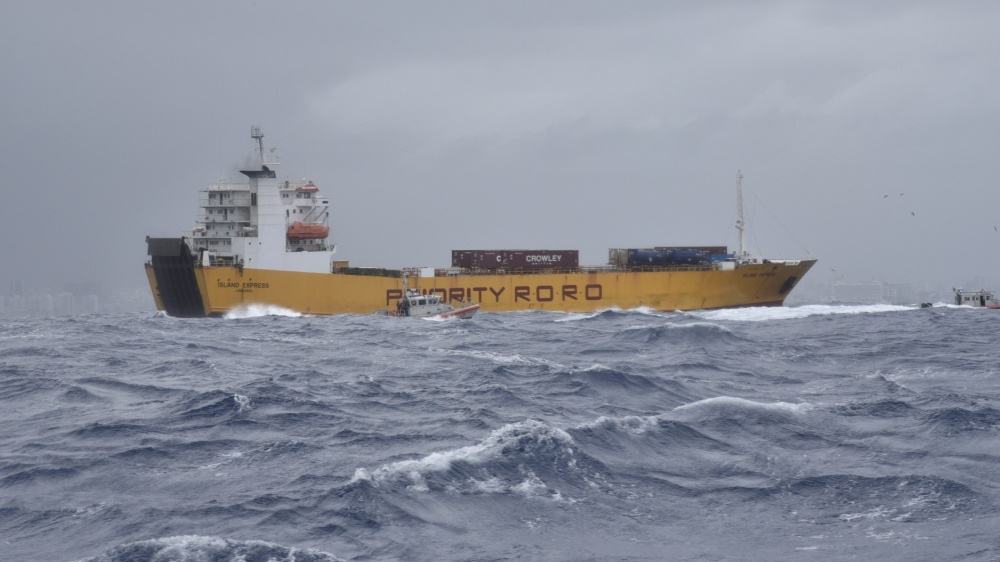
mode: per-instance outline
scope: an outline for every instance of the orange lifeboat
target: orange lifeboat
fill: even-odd
[[[320,189],[310,180],[305,184],[297,188],[296,187],[296,191],[301,192],[316,192]]]
[[[299,222],[294,222],[287,228],[287,236],[289,240],[301,240],[324,239],[329,235],[329,227],[321,224],[310,224]]]

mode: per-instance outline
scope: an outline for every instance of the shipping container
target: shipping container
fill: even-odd
[[[609,248],[609,265],[620,267],[661,267],[702,265],[731,258],[727,246],[659,246],[651,248]]]
[[[646,266],[657,267],[680,266],[687,266],[704,264],[709,262],[707,253],[687,248],[658,249],[652,248],[646,249],[628,249],[628,265],[633,267]]]
[[[579,250],[452,250],[452,266],[467,269],[490,270],[534,270],[551,269],[566,270],[579,268]]]
[[[689,250],[703,252],[709,255],[722,255],[728,253],[728,246],[656,246],[652,249],[659,250]]]
[[[650,248],[609,248],[609,265],[622,268],[633,267],[665,267],[688,266],[700,266],[731,258],[726,246],[661,246]]]
[[[628,249],[622,248],[611,248],[609,251],[609,255],[608,264],[617,267],[624,267],[628,266]]]

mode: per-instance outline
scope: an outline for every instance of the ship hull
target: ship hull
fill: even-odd
[[[570,273],[472,274],[410,278],[409,287],[425,292],[437,292],[450,304],[478,302],[486,312],[536,310],[587,312],[616,307],[624,309],[642,307],[663,311],[781,305],[792,289],[816,261],[803,261],[741,264],[734,269],[695,268],[651,271],[584,270]],[[348,273],[308,273],[250,268],[194,266],[183,271],[191,280],[177,281],[178,273],[172,269],[169,277],[154,263],[146,265],[147,275],[157,308],[173,316],[212,316],[250,305],[272,305],[307,314],[323,315],[347,313],[367,314],[391,309],[402,294],[402,278]],[[198,298],[178,298],[170,293],[179,290],[189,291],[192,286],[197,287]],[[171,303],[184,302],[185,307],[172,310]],[[162,284],[169,279],[170,287]]]

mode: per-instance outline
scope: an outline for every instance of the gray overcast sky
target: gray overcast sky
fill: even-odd
[[[6,2],[0,29],[0,67],[3,77],[0,140],[3,198],[0,204],[0,283],[13,279],[58,289],[65,281],[94,281],[109,287],[143,286],[144,235],[177,235],[193,226],[198,189],[233,172],[250,150],[249,125],[261,124],[290,177],[311,177],[334,199],[333,226],[340,257],[361,265],[448,265],[451,248],[579,248],[587,263],[603,263],[608,246],[734,243],[734,177],[738,167],[744,171],[751,249],[772,257],[818,256],[814,278],[956,283],[975,277],[1000,280],[998,160],[1000,114],[1000,2],[613,2],[567,1],[249,2]]]

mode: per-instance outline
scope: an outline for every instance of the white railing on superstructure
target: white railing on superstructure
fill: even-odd
[[[208,191],[245,191],[249,192],[250,187],[248,183],[233,181],[221,181],[209,185],[206,190],[202,190],[203,192]]]
[[[210,222],[249,222],[251,215],[249,206],[228,206],[224,205],[218,206],[206,206],[203,212],[197,216]]]
[[[208,193],[204,192],[199,198],[199,206],[204,207],[247,207],[251,206],[252,199],[250,192],[241,192],[229,193],[223,192],[211,194],[216,196],[212,198]],[[231,195],[228,197],[219,197],[219,195]]]

